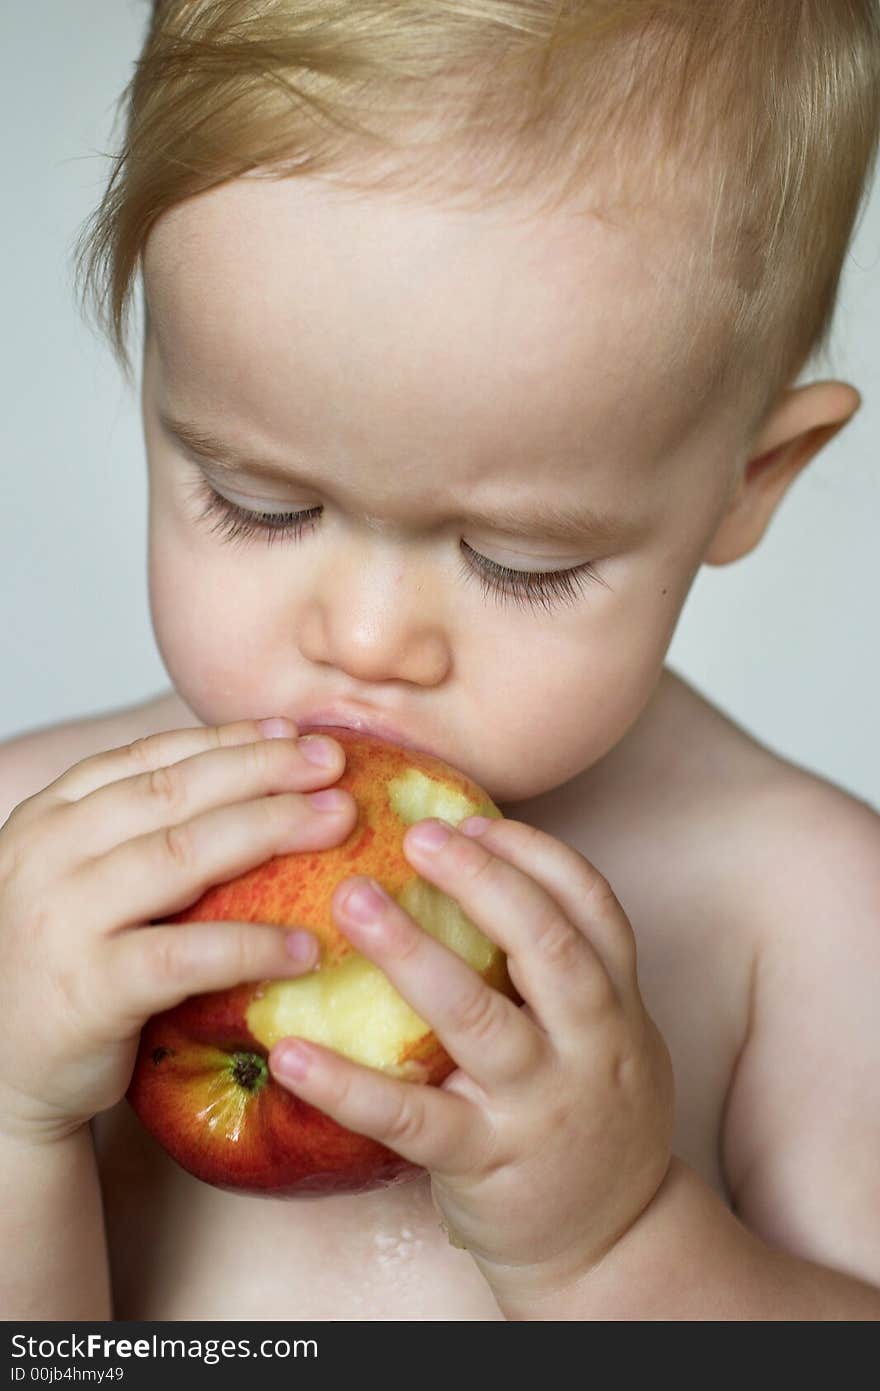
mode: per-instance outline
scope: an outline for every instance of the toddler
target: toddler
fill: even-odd
[[[880,819],[870,807],[759,745],[663,663],[698,568],[732,563],[756,548],[792,482],[859,409],[859,392],[839,380],[793,384],[828,337],[844,257],[873,167],[880,117],[880,24],[875,0],[357,0],[167,0],[157,4],[127,98],[125,143],[81,248],[83,283],[130,381],[125,319],[138,275],[144,292],[142,403],[148,472],[151,615],[170,690],[128,710],[21,735],[0,747],[0,1159],[3,1308],[10,1319],[867,1320],[880,1316],[880,1016]],[[505,999],[358,875],[334,891],[335,920],[438,1034],[457,1066],[441,1088],[420,1087],[291,1038],[273,1046],[267,1063],[280,1086],[421,1166],[418,1178],[371,1192],[285,1202],[211,1188],[182,1171],[146,1133],[124,1100],[145,1019],[197,993],[314,970],[315,938],[259,924],[164,923],[207,889],[285,851],[340,844],[356,820],[348,793],[317,805],[345,768],[340,743],[297,740],[311,723],[361,728],[426,749],[471,775],[505,813],[487,826],[420,821],[404,840],[409,861],[505,950],[523,1005]]]

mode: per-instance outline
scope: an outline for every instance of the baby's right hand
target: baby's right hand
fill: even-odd
[[[262,979],[292,977],[312,966],[292,958],[286,947],[287,932],[276,926],[237,922],[152,923],[191,905],[211,886],[231,879],[278,854],[339,844],[353,829],[357,812],[352,796],[338,788],[342,809],[318,811],[305,794],[337,781],[346,765],[342,746],[328,739],[337,761],[323,768],[305,760],[293,724],[290,738],[265,738],[258,723],[248,721],[215,728],[190,728],[153,735],[80,761],[48,787],[17,806],[0,832],[0,1132],[33,1141],[53,1140],[69,1134],[124,1097],[131,1078],[141,1029],[149,1016],[175,1006],[189,996]]]

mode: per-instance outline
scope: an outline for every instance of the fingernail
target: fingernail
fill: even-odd
[[[359,883],[350,890],[343,900],[343,909],[354,921],[365,924],[373,922],[383,913],[388,903],[387,897],[376,882],[371,879]]]
[[[337,747],[335,743],[324,737],[318,736],[303,736],[298,743],[298,747],[304,759],[315,765],[328,768],[334,765],[337,759]]]
[[[478,836],[484,832],[492,823],[490,818],[479,816],[472,816],[461,822],[458,828],[463,834],[474,837]]]
[[[306,931],[294,930],[285,936],[285,945],[287,952],[294,960],[305,963],[317,956],[317,945],[316,940],[312,934]]]
[[[282,717],[265,719],[259,722],[259,727],[262,734],[266,739],[277,738],[286,738],[293,737],[297,731],[291,722]]]
[[[340,789],[324,789],[313,793],[306,793],[307,801],[319,811],[335,812],[344,808],[347,803],[347,794]]]
[[[431,820],[417,825],[408,832],[407,839],[421,849],[432,851],[439,849],[447,842],[453,832],[453,827],[442,820]]]
[[[274,1070],[282,1077],[293,1081],[303,1080],[309,1071],[311,1060],[310,1050],[298,1042],[289,1041],[280,1046],[276,1052]]]

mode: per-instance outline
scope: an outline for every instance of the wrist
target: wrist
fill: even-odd
[[[730,1282],[733,1270],[744,1283],[754,1283],[761,1245],[733,1215],[714,1190],[684,1161],[675,1155],[655,1195],[638,1217],[597,1260],[587,1263],[569,1279],[543,1291],[511,1288],[495,1298],[508,1320],[641,1320],[682,1316],[680,1310],[700,1310],[683,1316],[704,1317],[715,1308],[716,1291]]]
[[[643,1315],[637,1311],[642,1296],[637,1294],[640,1271],[652,1269],[661,1250],[670,1256],[670,1240],[682,1205],[689,1205],[696,1174],[674,1154],[656,1191],[634,1219],[604,1250],[582,1256],[570,1255],[565,1262],[513,1269],[483,1271],[507,1320],[537,1320],[546,1321],[575,1320],[638,1319]],[[732,1227],[738,1227],[730,1213]]]
[[[73,1141],[84,1135],[91,1139],[90,1121],[86,1120],[38,1120],[34,1118],[25,1119],[17,1116],[0,1104],[0,1145],[9,1150],[44,1151]]]
[[[604,1271],[620,1249],[638,1244],[642,1232],[655,1225],[658,1215],[666,1212],[672,1194],[679,1189],[685,1165],[673,1155],[659,1185],[633,1219],[602,1247],[569,1250],[552,1259],[533,1264],[516,1266],[488,1264],[474,1257],[502,1312],[508,1320],[558,1321],[563,1319],[590,1317],[581,1313],[569,1313],[569,1309],[579,1309],[589,1302],[592,1283],[604,1277]]]
[[[859,1277],[809,1261],[765,1244],[732,1213],[716,1190],[685,1162],[675,1156],[652,1202],[603,1257],[566,1284],[538,1295],[495,1297],[508,1320],[600,1321],[713,1320],[877,1320],[880,1315],[880,1290]]]

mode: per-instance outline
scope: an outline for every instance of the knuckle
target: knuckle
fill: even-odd
[[[247,764],[249,773],[259,780],[266,780],[271,774],[273,767],[273,745],[279,741],[269,741],[245,743],[239,746]]]
[[[268,961],[273,963],[277,957],[280,934],[276,928],[266,927],[261,930],[253,926],[245,930],[239,928],[233,930],[228,945],[230,960],[230,968],[238,982],[252,981],[262,977]]]
[[[607,1084],[622,1097],[644,1098],[652,1100],[663,1097],[665,1090],[665,1079],[662,1069],[657,1066],[657,1059],[626,1026],[625,1021],[619,1024],[620,1035],[615,1045],[610,1048],[607,1063]]]
[[[600,914],[617,903],[616,896],[610,882],[597,870],[591,866],[585,870],[584,895],[586,905],[593,913]]]
[[[333,1077],[327,1088],[329,1104],[334,1110],[338,1109],[345,1110],[350,1100],[353,1085],[350,1077],[346,1075],[341,1077]]]
[[[184,790],[181,776],[176,769],[161,765],[150,770],[143,775],[143,786],[149,800],[158,804],[166,811],[177,807],[184,801]]]
[[[412,918],[393,903],[390,912],[386,913],[384,924],[387,948],[393,955],[396,961],[405,964],[411,961],[416,961],[423,956],[427,938],[423,930],[414,930]]]
[[[425,1123],[424,1112],[421,1106],[414,1104],[414,1098],[404,1092],[397,1097],[385,1132],[392,1148],[396,1145],[408,1145],[420,1138],[423,1132]]]
[[[185,932],[169,930],[155,933],[143,942],[143,969],[148,979],[158,986],[162,987],[171,982],[180,982],[186,948]]]
[[[477,1041],[489,1041],[495,1038],[503,1022],[503,1014],[500,999],[489,987],[482,984],[460,998],[454,1010],[455,1024],[462,1031]]]
[[[161,765],[164,761],[163,757],[164,741],[161,734],[154,734],[137,738],[126,746],[126,753],[130,762],[137,768],[147,772]]]
[[[636,1088],[641,1070],[640,1061],[628,1047],[620,1046],[609,1057],[609,1070],[611,1086],[613,1090],[619,1093],[627,1093]]]
[[[557,912],[551,912],[546,918],[539,921],[534,931],[534,943],[536,951],[540,953],[542,957],[553,965],[568,966],[572,965],[581,945],[579,934],[572,924]]]
[[[494,857],[481,846],[473,842],[468,842],[461,846],[459,852],[460,870],[470,884],[486,881],[491,883],[497,873],[497,862]]]
[[[188,825],[184,823],[165,826],[160,834],[160,842],[165,858],[171,862],[177,869],[188,870],[192,868],[194,861],[194,849],[192,833]]]

